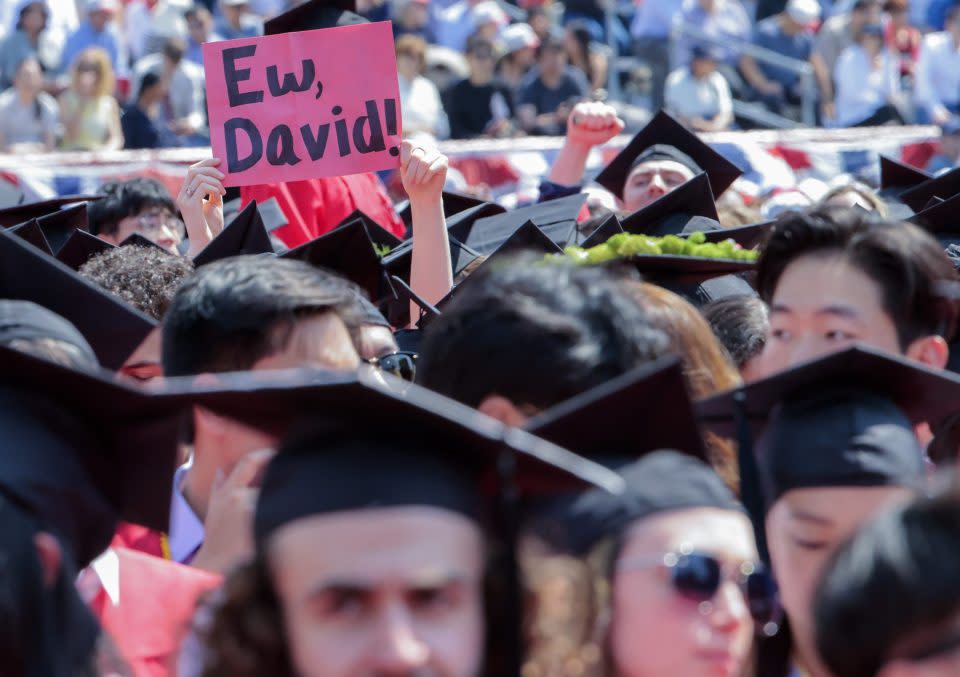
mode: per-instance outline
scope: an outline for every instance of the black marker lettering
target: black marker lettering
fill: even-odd
[[[314,82],[315,74],[315,69],[314,62],[309,59],[303,59],[301,63],[303,72],[301,80],[298,82],[294,73],[284,73],[282,85],[279,81],[278,70],[277,66],[269,66],[266,71],[269,90],[273,97],[280,97],[290,92],[301,92],[309,90]]]
[[[367,115],[359,117],[353,124],[353,142],[359,153],[364,154],[375,152],[381,152],[386,149],[383,133],[381,128],[379,111],[374,100],[367,100],[365,104]],[[364,125],[370,126],[369,141],[364,134]]]
[[[228,172],[233,173],[241,172],[251,168],[262,158],[263,147],[262,140],[257,128],[251,120],[244,118],[232,118],[225,123],[225,141],[227,150]],[[251,145],[251,152],[246,158],[239,158],[238,154],[237,135],[238,130],[246,133]]]
[[[229,106],[234,107],[248,104],[259,103],[263,101],[263,91],[259,90],[248,92],[239,92],[239,83],[250,79],[250,69],[237,69],[236,62],[239,58],[252,57],[256,51],[256,44],[246,46],[223,49],[222,55],[224,74],[228,94]]]
[[[275,127],[270,133],[267,143],[267,161],[272,165],[277,166],[285,164],[290,166],[298,164],[301,160],[296,154],[294,148],[294,141],[292,133],[288,126],[282,124]]]
[[[311,160],[316,161],[323,158],[330,130],[330,124],[326,123],[318,126],[316,137],[313,134],[310,125],[303,125],[300,130],[304,143],[310,156]]]

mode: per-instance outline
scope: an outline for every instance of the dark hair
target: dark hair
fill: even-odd
[[[567,29],[573,37],[577,46],[578,54],[573,54],[567,50],[570,63],[583,72],[589,82],[592,82],[594,74],[590,58],[592,36],[589,28],[584,21],[579,20],[575,20],[567,24]]]
[[[299,318],[326,312],[335,312],[352,331],[360,326],[353,295],[357,293],[350,282],[300,261],[279,259],[269,255],[230,257],[202,267],[182,284],[172,299],[163,326],[163,367],[166,375],[175,376],[249,369],[257,360],[283,347]]]
[[[145,92],[156,85],[161,81],[160,76],[155,72],[149,71],[141,78],[140,85],[138,92],[138,100],[140,100]]]
[[[489,50],[492,54],[494,50],[494,46],[492,42],[478,33],[473,33],[468,39],[466,45],[465,53],[469,55],[481,49]]]
[[[885,513],[863,528],[835,554],[825,569],[813,604],[818,652],[832,673],[846,677],[873,677],[893,655],[898,644],[934,629],[960,612],[960,512],[960,501],[955,494],[945,494],[932,499],[923,499]]]
[[[566,45],[562,38],[555,35],[550,35],[541,41],[541,43],[537,50],[537,58],[539,59],[545,52],[549,51],[566,52]]]
[[[38,0],[34,0],[28,2],[22,6],[17,17],[16,30],[22,30],[23,16],[29,9],[35,5],[39,6],[44,15],[44,28],[46,28],[50,18],[50,11],[45,2]]]
[[[786,267],[801,257],[813,254],[819,256],[836,252],[874,281],[880,287],[884,309],[896,327],[901,349],[906,349],[917,337],[940,335],[949,340],[955,329],[958,308],[943,286],[958,281],[957,273],[939,244],[932,236],[913,224],[885,221],[860,209],[820,207],[808,212],[789,212],[781,216],[773,228],[759,260],[757,270],[757,288],[762,299],[769,304]]]
[[[183,39],[178,37],[172,37],[163,42],[162,51],[163,56],[167,58],[175,65],[180,63],[186,52],[186,45]]]
[[[146,314],[158,320],[162,319],[178,287],[195,269],[189,258],[169,254],[154,247],[129,245],[105,251],[91,258],[79,270],[80,274]]]
[[[43,71],[43,67],[35,55],[28,55],[19,61],[13,71],[16,77],[25,63],[32,62],[37,63],[38,67]],[[35,96],[32,105],[32,109],[34,120],[41,121],[43,111],[39,96]]]
[[[112,235],[116,233],[120,221],[128,217],[140,214],[143,210],[154,207],[165,208],[176,215],[177,209],[169,193],[164,186],[154,179],[139,177],[132,180],[108,183],[101,187],[100,193],[105,197],[88,204],[88,222],[91,233],[95,235]]]
[[[643,311],[620,290],[617,278],[605,269],[564,264],[541,265],[536,257],[520,255],[499,266],[488,266],[471,277],[443,313],[426,328],[417,368],[417,379],[420,384],[474,407],[494,392],[518,404],[543,408],[562,401],[668,352],[668,338],[660,331],[652,328]]]
[[[766,343],[769,326],[768,310],[766,304],[756,296],[748,295],[739,295],[716,300],[702,307],[701,311],[714,333],[730,355],[735,365],[740,368],[762,351]]]

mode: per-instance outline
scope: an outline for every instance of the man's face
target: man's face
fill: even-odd
[[[183,223],[169,210],[160,206],[153,206],[142,209],[138,214],[124,218],[118,224],[117,232],[113,235],[100,234],[101,238],[115,244],[119,244],[133,234],[138,233],[149,239],[161,247],[174,254],[178,254],[178,247],[183,239],[185,231]]]
[[[798,258],[788,265],[778,281],[770,306],[770,335],[760,361],[766,374],[772,374],[809,360],[843,350],[857,341],[894,354],[902,354],[895,324],[883,307],[880,286],[864,273],[850,264],[842,255],[817,253]]]
[[[670,160],[652,160],[642,163],[634,168],[628,176],[623,188],[623,205],[626,212],[633,212],[645,207],[683,184],[694,177],[693,171],[681,163]]]
[[[93,28],[98,32],[103,31],[109,21],[112,18],[112,14],[106,10],[96,10],[89,13],[89,20]]]
[[[270,539],[268,557],[273,583],[283,609],[290,658],[295,673],[303,677],[366,677],[370,676],[473,677],[479,674],[484,646],[483,595],[484,548],[480,528],[464,517],[442,509],[426,507],[403,507],[351,511],[303,518],[280,528]]]
[[[855,9],[851,14],[851,19],[852,27],[856,30],[863,26],[871,24],[877,24],[881,22],[882,16],[881,6],[879,2],[870,2],[866,6]]]
[[[566,52],[560,48],[550,47],[542,50],[539,60],[539,65],[542,74],[555,77],[562,73],[567,64],[567,59]]]
[[[468,54],[468,62],[470,67],[471,73],[481,77],[490,77],[494,70],[494,56],[492,50],[485,46],[481,46],[476,48]]]

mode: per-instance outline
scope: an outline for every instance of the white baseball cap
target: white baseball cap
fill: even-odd
[[[487,0],[475,6],[471,11],[471,18],[473,25],[478,27],[488,23],[495,23],[500,26],[504,26],[509,20],[506,14],[494,0]]]
[[[789,0],[785,9],[786,14],[797,23],[803,25],[809,25],[814,23],[820,18],[821,12],[821,7],[818,0]]]
[[[87,0],[86,7],[87,12],[102,11],[114,13],[118,10],[118,5],[116,0]]]
[[[516,23],[505,27],[498,37],[501,43],[502,53],[508,54],[524,48],[537,48],[541,42],[530,25],[526,23]]]

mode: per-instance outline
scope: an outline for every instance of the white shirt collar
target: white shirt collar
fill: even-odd
[[[187,502],[182,493],[182,485],[187,472],[192,466],[192,459],[177,469],[174,477],[170,516],[170,525],[168,537],[171,559],[179,563],[187,563],[203,543],[205,534],[203,522],[199,518]]]

